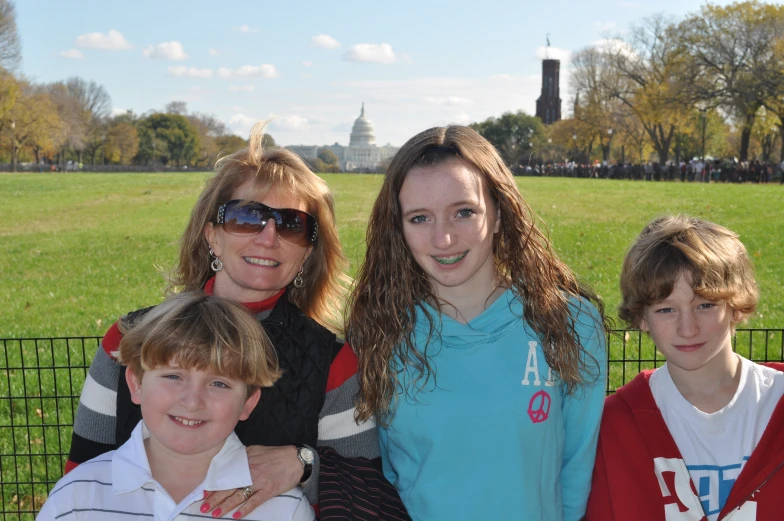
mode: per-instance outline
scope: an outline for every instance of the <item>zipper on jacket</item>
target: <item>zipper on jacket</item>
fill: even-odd
[[[728,521],[738,510],[738,508],[746,502],[766,484],[784,465],[784,460],[762,481],[758,487],[748,495],[734,508],[724,517],[719,517],[717,521]]]

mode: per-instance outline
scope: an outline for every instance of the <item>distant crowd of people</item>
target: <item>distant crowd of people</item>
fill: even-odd
[[[656,181],[755,183],[784,182],[784,161],[778,165],[772,162],[764,162],[757,160],[741,162],[717,159],[704,161],[696,159],[691,161],[669,162],[663,165],[657,162],[649,162],[642,164],[604,162],[591,164],[581,164],[574,162],[569,162],[540,165],[529,165],[518,170],[518,175],[554,176],[588,178],[622,179]]]

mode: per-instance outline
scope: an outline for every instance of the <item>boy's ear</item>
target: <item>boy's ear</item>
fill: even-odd
[[[639,329],[644,332],[649,333],[650,331],[647,322],[644,317],[640,319]]]
[[[242,421],[247,420],[257,404],[260,398],[260,389],[256,388],[246,399],[241,412],[239,420]]]
[[[141,404],[142,394],[142,388],[141,379],[137,377],[135,373],[129,368],[131,367],[126,367],[125,374],[126,380],[130,391],[131,397],[133,403],[139,405]]]

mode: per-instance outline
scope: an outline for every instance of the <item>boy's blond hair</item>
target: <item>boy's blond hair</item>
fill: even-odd
[[[258,320],[240,304],[196,290],[184,292],[170,297],[150,311],[129,328],[121,325],[123,334],[118,353],[119,360],[141,379],[145,371],[174,363],[185,369],[205,370],[224,377],[243,381],[248,387],[248,396],[259,387],[271,387],[280,376],[276,353],[269,339]]]
[[[620,281],[622,301],[619,307],[619,317],[633,327],[639,327],[645,307],[666,298],[670,295],[679,276],[688,275],[694,293],[709,300],[726,301],[736,311],[734,325],[747,319],[756,308],[759,296],[752,263],[745,247],[734,232],[717,224],[697,218],[678,215],[660,217],[653,220],[644,228],[627,253],[622,268]]]

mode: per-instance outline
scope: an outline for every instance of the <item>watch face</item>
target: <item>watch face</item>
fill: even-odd
[[[314,455],[312,450],[306,447],[302,447],[299,451],[299,455],[302,460],[308,465],[312,465],[314,461]]]

